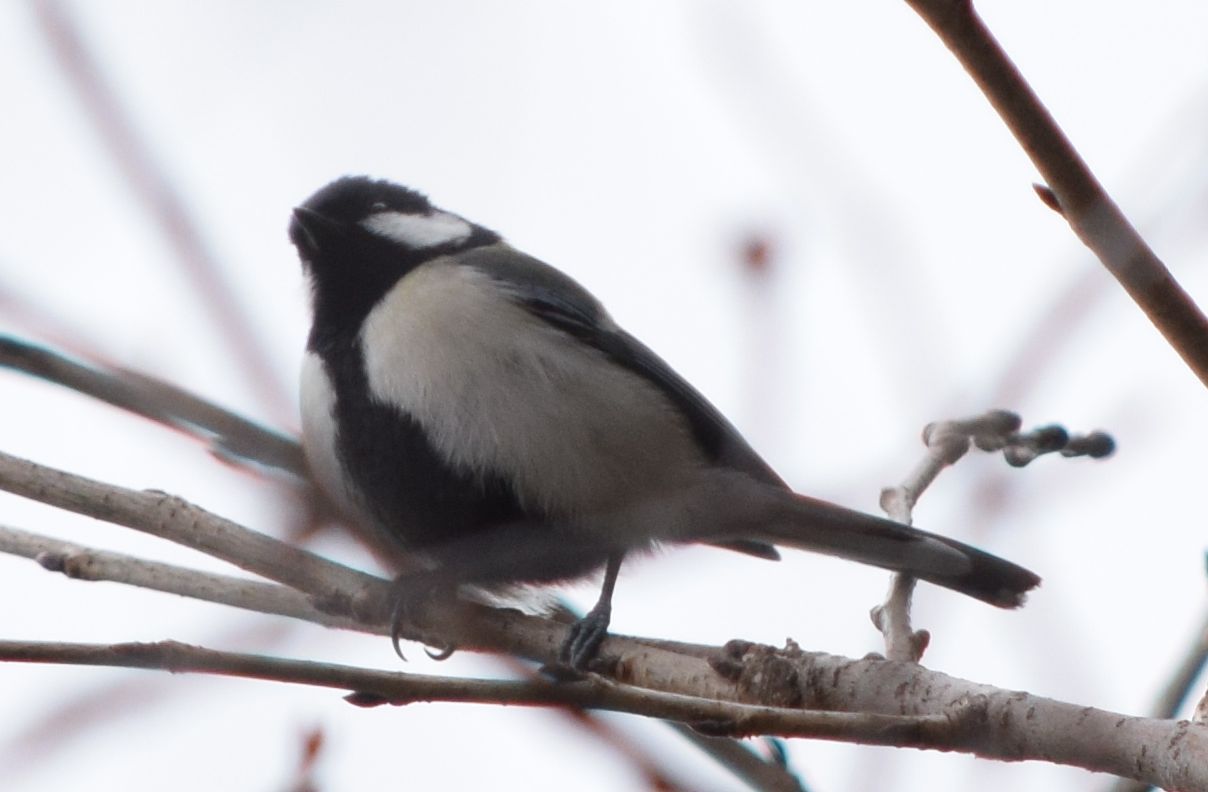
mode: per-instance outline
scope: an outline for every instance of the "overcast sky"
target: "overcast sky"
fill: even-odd
[[[920,589],[915,615],[934,635],[925,665],[961,677],[1130,713],[1144,713],[1204,616],[1203,442],[1208,426],[1203,388],[1031,187],[1036,171],[952,57],[903,2],[728,2],[172,2],[0,3],[0,174],[0,329],[161,376],[270,424],[296,430],[295,379],[308,318],[300,269],[284,234],[290,208],[335,176],[361,172],[406,183],[573,275],[722,409],[796,489],[874,512],[880,488],[900,480],[920,456],[923,424],[1003,406],[1036,423],[1113,431],[1121,449],[1111,461],[1045,459],[1022,471],[983,454],[941,477],[915,514],[920,526],[970,541],[1036,570],[1046,581],[1022,612],[1004,613],[931,587]],[[364,711],[332,694],[257,683],[64,668],[0,667],[0,761],[11,789],[280,790],[290,779],[303,731],[321,725],[328,738],[319,775],[323,790],[364,789],[386,777],[405,787],[616,790],[639,784],[632,765],[557,714],[450,705]],[[1208,5],[1201,0],[994,2],[978,7],[1097,174],[1193,296],[1208,295]],[[776,566],[715,551],[675,549],[625,569],[614,606],[616,631],[718,644],[735,636],[858,657],[879,647],[865,614],[885,592],[886,573],[798,553]],[[167,490],[256,528],[281,532],[296,514],[270,484],[220,466],[190,441],[54,388],[3,373],[0,449],[123,485]],[[69,582],[0,556],[5,637],[106,641],[172,638],[226,648],[396,668],[388,641],[335,634],[117,586]],[[245,343],[268,362],[250,377],[168,238],[95,125],[48,34],[50,8],[64,8],[170,188],[186,206],[251,332]],[[965,757],[794,741],[789,759],[816,790],[1096,789],[1106,780],[1042,764],[996,765]],[[217,564],[145,538],[3,495],[0,522],[105,547],[217,569]],[[657,724],[610,718],[698,789],[741,788]],[[770,271],[759,279],[743,268],[742,247],[753,238],[770,244]],[[437,672],[501,675],[497,662],[461,654]],[[368,563],[333,539],[319,548]],[[568,593],[587,605],[596,593],[588,583]]]

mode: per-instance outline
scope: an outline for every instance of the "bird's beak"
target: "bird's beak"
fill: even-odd
[[[344,236],[345,225],[307,207],[296,207],[293,211],[293,216],[289,230],[290,238],[301,254],[312,256],[323,250],[325,246],[337,237]]]

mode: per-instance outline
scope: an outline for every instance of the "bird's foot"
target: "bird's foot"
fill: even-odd
[[[401,574],[394,582],[390,596],[391,601],[390,634],[393,648],[400,659],[407,661],[401,647],[402,633],[404,625],[416,625],[417,621],[415,617],[424,604],[435,596],[441,585],[433,576],[421,574]],[[444,644],[435,652],[424,650],[429,657],[437,661],[448,659],[454,652],[456,647],[450,644]]]
[[[611,617],[611,607],[606,604],[597,606],[584,616],[572,624],[559,652],[559,659],[562,666],[576,673],[582,672],[596,656],[602,643],[607,636]]]

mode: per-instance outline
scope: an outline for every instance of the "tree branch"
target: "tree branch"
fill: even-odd
[[[0,641],[0,661],[114,666],[216,674],[351,690],[349,701],[362,706],[432,702],[486,703],[519,706],[566,706],[640,714],[690,724],[708,734],[734,736],[765,734],[964,752],[1007,760],[1042,759],[1138,778],[1170,790],[1200,790],[1208,787],[1208,728],[1191,724],[1136,718],[965,682],[906,663],[869,659],[856,661],[805,652],[731,643],[730,659],[741,666],[735,680],[740,702],[628,686],[596,676],[573,682],[455,679],[207,650],[173,642],[102,645],[13,641]],[[891,713],[858,708],[853,711],[819,711],[804,708],[846,700],[849,704],[883,698],[886,689],[898,700]],[[751,704],[741,700],[757,690],[777,703]],[[835,684],[819,684],[827,677]]]
[[[0,641],[0,660],[81,665],[98,665],[214,674],[325,687],[350,691],[352,702],[362,706],[383,704],[402,705],[432,702],[495,704],[515,706],[564,706],[632,713],[703,726],[713,733],[734,736],[769,734],[924,748],[946,747],[974,707],[959,708],[953,715],[906,716],[859,713],[804,711],[712,700],[620,685],[596,675],[577,682],[556,682],[540,679],[525,681],[456,678],[383,671],[340,665],[215,651],[171,641],[104,645],[48,642]]]
[[[202,571],[79,545],[7,526],[0,526],[0,552],[36,560],[45,569],[76,580],[114,582],[267,614],[290,617],[330,627],[365,632],[381,633],[354,619],[317,608],[310,597],[298,590],[284,585]]]
[[[70,511],[128,527],[166,539],[221,559],[248,571],[304,591],[322,593],[327,590],[359,595],[387,582],[250,530],[166,493],[150,491],[141,492],[119,487],[40,465],[0,452],[0,489]],[[361,589],[350,591],[346,588],[353,581],[359,581]]]
[[[1202,382],[1208,386],[1208,320],[1112,200],[1025,79],[974,10],[970,0],[907,0],[910,6],[926,21],[969,73],[1042,174],[1059,210],[1078,237],[1101,261]]]
[[[1024,433],[1018,432],[1022,422],[1017,414],[1003,410],[992,410],[971,418],[933,422],[923,429],[923,441],[927,450],[924,458],[898,486],[882,489],[879,503],[890,519],[911,526],[917,500],[943,469],[956,463],[974,446],[984,451],[1002,451],[1006,461],[1013,466],[1024,466],[1045,454],[1059,453],[1067,457],[1082,456],[1101,458],[1114,454],[1115,444],[1111,436],[1099,430],[1086,435],[1072,435],[1060,426],[1050,425]],[[884,603],[873,608],[870,614],[873,623],[884,636],[887,658],[919,662],[931,636],[926,630],[913,631],[910,611],[915,578],[900,572],[894,575],[889,595]]]
[[[471,701],[479,699],[533,705],[568,705],[636,712],[693,724],[716,735],[776,734],[954,750],[1005,760],[1040,759],[1136,778],[1169,789],[1208,789],[1208,726],[1126,716],[960,680],[907,663],[871,658],[856,660],[802,651],[793,644],[783,651],[738,641],[710,653],[693,646],[686,655],[621,636],[610,636],[603,645],[600,669],[613,681],[560,685],[540,683],[508,683],[504,687],[476,688],[461,680],[429,681],[408,688],[414,676],[353,672],[288,661],[281,667],[263,659],[225,659],[167,649],[89,647],[8,642],[4,650],[12,660],[136,665],[177,670],[210,670],[325,685],[364,693],[361,703],[427,700]],[[235,562],[244,568],[291,584],[315,597],[312,602],[352,601],[365,592],[384,599],[389,583],[289,547],[176,499],[121,489],[0,455],[0,487],[93,516],[109,517],[231,561],[246,548],[252,561]],[[452,644],[552,662],[564,636],[564,624],[460,602],[432,602],[420,609],[418,634],[436,644]],[[364,629],[385,632],[385,620],[370,620]],[[837,719],[804,709],[849,715]]]
[[[80,362],[48,348],[10,336],[0,335],[0,365],[55,383],[178,430],[209,444],[212,451],[221,458],[273,468],[302,480],[308,479],[301,448],[296,440],[260,425],[167,382],[132,370]]]

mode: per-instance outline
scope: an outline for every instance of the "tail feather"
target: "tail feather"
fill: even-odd
[[[685,488],[630,504],[621,512],[611,511],[578,519],[581,527],[593,535],[606,536],[621,549],[648,545],[653,541],[686,543],[703,542],[766,557],[774,555],[774,546],[785,546],[826,554],[904,573],[1006,609],[1022,606],[1027,592],[1040,584],[1040,578],[1027,569],[963,543],[885,519],[798,494],[780,486],[760,481],[739,471],[713,468]]]
[[[961,542],[806,496],[786,493],[788,508],[777,518],[763,522],[749,538],[831,555],[911,575],[1000,607],[1013,608],[1023,605],[1027,592],[1041,583],[1039,576],[1020,566]]]

